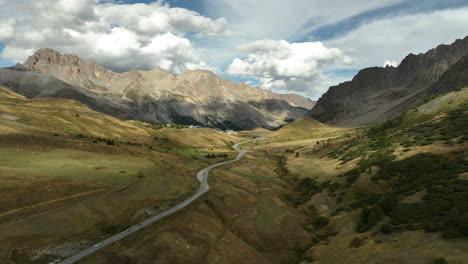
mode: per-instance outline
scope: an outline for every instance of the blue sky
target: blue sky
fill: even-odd
[[[242,81],[278,92],[298,93],[316,100],[328,87],[350,79],[361,69],[365,67],[390,65],[397,66],[408,53],[421,53],[440,44],[449,44],[458,38],[468,35],[468,0],[448,0],[444,1],[428,0],[332,0],[328,1],[312,0],[235,0],[181,0],[151,1],[126,0],[122,1],[76,0],[44,0],[40,2],[30,0],[10,1],[0,0],[0,12],[5,15],[0,18],[0,66],[5,67],[23,61],[37,49],[45,47],[53,48],[61,52],[76,54],[87,60],[93,60],[112,70],[120,72],[135,68],[145,70],[160,66],[173,73],[180,73],[187,69],[200,68],[210,70],[235,82]]]
[[[0,67],[9,67],[14,65],[15,63],[11,61],[4,59],[0,58]],[[0,45],[0,52],[3,51],[4,46],[1,42]]]
[[[350,18],[331,25],[326,25],[310,33],[310,37],[314,39],[323,41],[335,37],[340,34],[343,34],[349,31],[351,31],[358,26],[371,20],[376,20],[385,17],[392,17],[404,14],[416,14],[424,12],[431,12],[438,10],[468,6],[468,1],[464,0],[449,0],[447,1],[431,0],[425,1],[410,1],[402,2],[382,8],[371,10],[357,15]],[[296,41],[302,41],[311,40],[307,37],[304,39],[294,40]]]

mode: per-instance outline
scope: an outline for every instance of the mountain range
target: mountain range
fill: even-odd
[[[123,119],[132,119],[164,123],[192,124],[227,129],[249,129],[257,127],[274,128],[289,120],[298,119],[314,106],[314,102],[301,96],[293,94],[280,94],[247,85],[242,82],[236,84],[226,79],[221,78],[207,70],[189,70],[179,75],[173,75],[158,67],[149,71],[133,70],[121,73],[116,73],[106,69],[92,61],[86,61],[75,55],[62,54],[54,50],[46,48],[39,50],[22,64],[9,68],[0,68],[0,84],[29,98],[64,98],[76,100],[97,111]]]
[[[392,66],[367,68],[362,70],[351,80],[332,87],[320,98],[315,106],[307,115],[308,116],[325,123],[349,127],[369,125],[385,121],[418,104],[426,97],[436,94],[449,92],[468,85],[468,37],[459,39],[450,45],[440,45],[422,54],[408,54],[397,68]]]
[[[366,68],[358,72],[352,80],[331,87],[316,103],[302,96],[293,94],[280,94],[248,85],[242,82],[234,83],[207,70],[188,70],[179,75],[172,74],[159,67],[148,71],[136,70],[120,73],[115,73],[91,61],[86,61],[75,55],[63,54],[48,48],[38,50],[23,63],[10,68],[0,68],[0,85],[29,98],[63,98],[76,100],[97,111],[125,120],[131,119],[164,123],[190,124],[238,130],[259,127],[271,129],[305,115],[324,123],[350,127],[365,126],[385,121],[418,104],[425,98],[432,95],[449,92],[468,85],[468,36],[449,45],[440,45],[424,53],[416,55],[410,54],[404,58],[398,67],[391,66]]]

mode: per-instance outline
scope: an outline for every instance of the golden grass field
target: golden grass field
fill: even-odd
[[[31,263],[48,263],[51,257],[46,253],[68,243],[73,248],[79,247],[77,240],[91,244],[111,234],[103,231],[110,226],[122,228],[145,218],[148,211],[156,212],[170,206],[194,191],[197,185],[194,175],[201,168],[220,159],[209,160],[204,158],[205,153],[232,152],[228,147],[229,142],[239,142],[240,138],[217,132],[211,129],[169,129],[153,130],[144,123],[133,121],[123,121],[93,111],[81,104],[71,100],[57,99],[27,99],[0,87],[0,262]],[[98,137],[115,140],[113,146],[97,140]]]

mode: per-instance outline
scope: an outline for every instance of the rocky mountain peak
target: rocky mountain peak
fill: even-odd
[[[463,57],[468,54],[468,36],[463,39],[460,39],[449,45],[440,45],[424,53],[416,54],[409,53],[402,61],[398,67],[374,67],[363,69],[350,81],[331,87],[319,100],[309,114],[313,118],[323,122],[345,126],[355,126],[366,125],[383,121],[392,117],[417,103],[425,95],[431,95],[427,91],[431,85],[438,81],[440,77]]]
[[[157,66],[155,67],[149,71],[139,71],[142,72],[144,74],[150,75],[154,78],[161,80],[171,80],[175,78],[175,75],[172,74],[168,72],[164,69],[159,66]]]
[[[247,85],[243,83],[236,84],[229,80],[221,78],[211,71],[203,70],[188,70],[178,75],[174,75],[157,66],[150,70],[132,70],[120,73],[110,71],[92,61],[86,61],[75,55],[63,54],[52,49],[40,49],[26,60],[24,64],[5,71],[0,77],[0,83],[10,85],[12,89],[29,96],[68,98],[77,100],[97,111],[110,114],[123,119],[136,119],[156,122],[190,124],[198,124],[223,128],[246,129],[257,127],[273,128],[280,125],[286,120],[299,118],[312,108],[314,102],[299,95],[285,95]],[[25,88],[21,79],[26,77],[46,81],[29,82],[35,84],[33,88],[29,85]],[[48,85],[47,82],[54,82],[57,86]]]
[[[55,50],[48,48],[44,48],[37,51],[32,55],[28,58],[24,64],[27,66],[37,68],[46,66],[61,65],[72,65],[74,64],[79,65],[85,62],[79,57],[75,55],[63,54]]]
[[[116,73],[106,69],[93,61],[86,61],[75,55],[67,54],[63,54],[55,50],[48,48],[44,48],[37,51],[25,61],[24,66],[37,72],[51,76],[63,81],[71,85],[75,85],[95,91],[106,91],[110,89],[105,84],[111,80]]]
[[[196,81],[212,79],[219,78],[217,75],[212,72],[207,70],[197,69],[195,70],[187,70],[178,76],[178,78],[190,81]]]

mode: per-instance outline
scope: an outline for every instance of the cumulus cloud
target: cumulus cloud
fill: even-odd
[[[97,0],[46,0],[42,1],[20,0],[19,3],[7,5],[13,15],[6,20],[0,20],[0,41],[6,45],[0,57],[16,62],[22,62],[37,49],[45,47],[53,48],[64,53],[76,54],[86,59],[93,60],[115,71],[124,71],[132,68],[149,69],[155,66],[160,66],[174,73],[179,73],[187,69],[201,68],[212,70],[203,59],[202,50],[196,48],[185,35],[190,32],[200,36],[224,34],[227,22],[225,18],[211,19],[193,11],[181,8],[173,8],[162,1],[145,4],[117,4],[113,2],[105,2]],[[0,13],[9,13],[0,6]]]
[[[14,33],[14,27],[16,23],[17,22],[13,19],[0,19],[0,42],[6,41],[13,37]]]
[[[249,54],[244,58],[235,58],[227,68],[226,73],[231,75],[257,79],[260,83],[260,87],[267,89],[272,89],[278,91],[290,91],[315,95],[324,91],[323,84],[327,78],[326,69],[333,65],[342,64],[347,64],[351,62],[351,58],[347,56],[340,50],[336,48],[327,48],[320,42],[312,42],[290,43],[284,40],[279,41],[271,40],[260,40],[247,45],[243,49]]]
[[[196,32],[202,34],[210,35],[223,34],[226,28],[227,20],[223,17],[215,20],[202,16],[196,12],[181,8],[172,8],[168,5],[160,2],[149,4],[121,4],[123,5],[107,4],[98,6],[98,12],[107,24],[116,24],[139,33],[146,34],[152,34],[165,33],[169,31],[174,32]]]
[[[392,61],[386,60],[385,61],[383,65],[383,67],[385,67],[389,66],[396,67],[398,66],[398,63],[396,61]]]
[[[378,66],[382,65],[382,61],[386,59],[390,62],[399,62],[409,53],[419,53],[424,52],[441,44],[449,44],[459,38],[464,38],[468,33],[467,27],[468,23],[468,8],[459,8],[457,9],[451,9],[383,18],[375,21],[371,21],[343,35],[331,40],[325,42],[325,44],[340,48],[356,59],[352,66],[355,68],[360,68],[379,65]]]
[[[213,17],[223,16],[229,20],[229,29],[232,34],[219,43],[212,41],[206,44],[212,56],[211,61],[218,65],[224,65],[231,62],[233,57],[241,56],[242,54],[236,47],[261,39],[273,39],[277,40],[284,39],[291,42],[320,40],[321,36],[310,33],[321,27],[343,21],[368,11],[387,7],[407,0],[351,0],[293,0],[289,1],[279,0],[201,0],[207,11]]]
[[[210,44],[211,54],[215,54],[214,59],[219,64],[230,64],[233,57],[241,58],[246,53],[236,47],[261,39],[285,39],[290,42],[305,41],[314,41],[322,38],[320,29],[331,27],[333,29],[344,30],[340,35],[333,35],[333,39],[324,39],[323,43],[328,47],[336,47],[354,59],[351,64],[343,65],[343,69],[359,69],[371,66],[381,66],[385,59],[397,65],[410,52],[416,53],[423,52],[442,43],[449,44],[457,38],[462,38],[467,34],[468,16],[466,8],[448,9],[430,12],[418,12],[419,4],[410,1],[390,0],[378,0],[374,1],[362,0],[353,1],[333,0],[329,1],[311,0],[297,0],[286,2],[282,0],[259,0],[255,1],[245,0],[219,0],[215,1],[207,0],[201,0],[210,6],[211,15],[225,16],[229,21],[229,28],[238,33],[222,43]],[[324,82],[318,84],[322,86],[326,83],[334,85],[345,79],[325,73]],[[359,22],[355,28],[344,27],[339,24],[349,19]],[[409,5],[408,9],[402,9],[397,12],[393,9],[388,7],[400,4]],[[373,17],[365,16],[366,12],[381,14]]]

